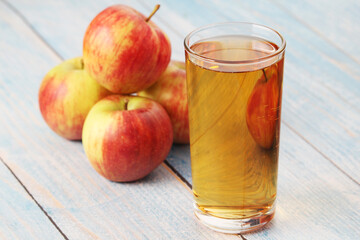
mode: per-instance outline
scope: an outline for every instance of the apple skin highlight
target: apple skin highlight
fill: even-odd
[[[170,42],[166,34],[151,21],[146,22],[146,17],[141,13],[130,7],[123,5],[115,5],[105,9],[94,18],[88,27],[85,34],[83,42],[83,52],[85,68],[100,84],[112,92],[126,94],[133,93],[151,86],[165,70],[170,60],[171,52],[171,47]]]
[[[59,135],[70,140],[81,140],[83,124],[88,113],[93,105],[102,98],[110,94],[110,92],[98,84],[83,68],[82,57],[78,57],[63,62],[52,69],[48,72],[42,81],[38,95],[39,107],[42,115],[45,121],[51,129]]]
[[[111,95],[98,102],[91,110],[85,122],[83,132],[83,144],[85,152],[95,170],[107,179],[117,182],[131,182],[143,178],[164,161],[170,151],[173,141],[173,132],[171,123],[168,115],[161,105],[150,99],[134,96]]]

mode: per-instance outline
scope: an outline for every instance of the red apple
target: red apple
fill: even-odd
[[[113,95],[105,98],[100,101],[92,108],[87,117],[84,125],[83,134],[83,144],[85,152],[90,162],[97,172],[109,180],[119,182],[127,182],[137,180],[147,175],[161,163],[167,156],[172,146],[173,136],[171,123],[168,115],[163,107],[159,104],[151,99],[135,96],[129,96]]]
[[[164,73],[160,77],[157,82],[147,89],[138,93],[138,95],[146,97],[153,99],[161,104],[165,108],[169,115],[172,123],[174,134],[174,143],[189,143],[189,131],[188,108],[187,101],[186,80],[185,63],[177,61],[171,61]]]
[[[101,86],[84,70],[83,62],[81,57],[77,57],[66,61],[55,67],[45,76],[40,87],[39,94],[39,104],[41,113],[45,121],[53,131],[64,138],[72,140],[81,140],[83,124],[88,113],[93,105],[102,98],[111,93]]]
[[[278,121],[279,105],[280,86],[278,73],[277,68],[277,64],[276,64],[264,70],[263,69],[263,74],[256,84],[248,100],[247,105],[246,119],[248,128],[250,133],[257,144],[264,148],[268,149],[272,147],[274,142],[276,130],[276,121]]]
[[[132,8],[124,5],[115,5],[105,9],[94,18],[88,27],[85,34],[83,44],[83,53],[85,68],[102,86],[115,93],[132,93],[146,88],[153,84],[165,70],[170,60],[171,52],[171,48],[169,40],[165,33],[151,21],[149,19],[155,13],[158,8],[147,18],[144,15]]]

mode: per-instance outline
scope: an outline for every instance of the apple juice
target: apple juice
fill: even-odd
[[[259,38],[236,35],[232,36],[222,36],[208,39],[192,44],[191,50],[210,61],[204,61],[199,58],[190,59],[187,52],[186,62],[189,110],[191,157],[193,188],[197,208],[206,213],[217,217],[229,219],[241,219],[250,218],[273,209],[276,194],[278,159],[283,67],[283,58],[279,59],[271,58],[279,47],[273,43]],[[273,218],[271,213],[268,218]]]

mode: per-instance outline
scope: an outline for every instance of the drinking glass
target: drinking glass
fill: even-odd
[[[184,43],[185,47],[188,101],[189,113],[191,162],[193,185],[193,193],[195,201],[195,214],[202,223],[215,230],[227,233],[239,233],[251,231],[260,228],[271,220],[274,215],[277,184],[280,126],[284,56],[286,43],[282,36],[276,31],[266,26],[250,23],[231,22],[210,25],[197,29],[186,36]]]

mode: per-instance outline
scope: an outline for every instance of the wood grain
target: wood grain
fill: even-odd
[[[249,239],[334,239],[356,239],[360,237],[360,230],[358,226],[360,219],[360,186],[354,182],[345,175],[336,167],[331,164],[318,152],[305,142],[285,125],[283,125],[281,135],[280,154],[279,165],[277,211],[274,220],[262,231],[244,236]]]
[[[281,152],[279,186],[279,206],[281,203],[281,181],[281,170],[284,166],[286,172],[289,171],[294,171],[294,169],[303,167],[303,160],[305,159],[310,160],[309,165],[309,169],[303,169],[307,174],[310,169],[311,174],[308,181],[321,182],[319,189],[327,189],[336,181],[337,177],[330,179],[326,178],[327,174],[331,176],[341,176],[345,181],[338,185],[338,188],[330,193],[326,193],[328,201],[324,202],[321,197],[317,198],[316,196],[321,196],[317,189],[312,190],[312,186],[308,186],[306,191],[310,191],[306,194],[318,199],[319,203],[317,204],[311,199],[305,203],[300,200],[289,199],[290,193],[285,200],[289,207],[293,204],[291,208],[285,210],[293,213],[293,219],[299,220],[292,227],[294,231],[292,231],[283,226],[284,231],[278,235],[276,230],[271,229],[269,232],[261,232],[255,237],[268,237],[273,235],[273,239],[294,238],[299,239],[303,239],[307,237],[314,237],[318,233],[317,237],[322,238],[326,236],[341,239],[351,239],[359,236],[359,232],[353,232],[357,225],[353,225],[351,228],[342,230],[340,229],[334,230],[334,223],[329,221],[335,221],[340,225],[348,216],[342,216],[343,220],[334,219],[341,214],[343,208],[340,198],[338,201],[338,205],[333,206],[331,195],[338,195],[342,190],[342,186],[346,186],[351,182],[353,177],[359,177],[357,170],[358,162],[355,157],[359,156],[358,152],[358,134],[350,134],[351,131],[343,128],[347,126],[358,131],[358,127],[354,125],[358,116],[352,107],[357,105],[355,104],[349,106],[344,111],[344,106],[349,105],[347,101],[336,97],[333,91],[338,90],[340,93],[337,82],[339,78],[333,78],[331,83],[327,86],[332,86],[332,89],[328,89],[322,90],[323,86],[319,84],[314,87],[315,97],[310,95],[314,103],[318,103],[318,95],[322,96],[321,108],[325,107],[325,113],[328,109],[332,110],[333,106],[329,104],[333,103],[331,102],[344,103],[337,108],[337,113],[330,112],[335,116],[342,115],[343,111],[350,115],[347,118],[349,124],[343,125],[341,120],[335,118],[331,119],[329,125],[333,126],[328,128],[320,128],[326,130],[322,132],[325,132],[333,129],[335,125],[339,124],[343,129],[336,133],[339,135],[346,137],[350,135],[346,142],[355,145],[347,146],[344,144],[340,147],[347,147],[346,154],[342,155],[341,167],[346,167],[345,173],[349,170],[354,170],[348,178],[341,174],[345,171],[338,167],[337,162],[335,162],[334,166],[329,167],[329,160],[319,149],[315,148],[313,144],[318,142],[319,139],[333,141],[336,146],[339,142],[338,136],[333,136],[331,131],[325,137],[321,136],[316,139],[310,136],[306,138],[302,136],[302,132],[300,132],[301,135],[296,137],[296,142],[289,142],[288,139],[295,139],[295,133],[299,134],[293,128],[283,127]],[[211,13],[211,17],[205,17],[204,14],[198,14],[200,9],[209,9],[210,4],[207,2],[202,5],[196,5],[200,1],[191,3],[192,8],[187,6],[191,5],[185,1],[182,2],[166,2],[165,7],[168,7],[165,12],[163,18],[166,19],[177,14],[179,12],[185,19],[185,16],[190,16],[196,19],[196,21],[189,20],[193,23],[199,25],[207,24],[212,21],[220,21],[218,15],[229,15],[229,7],[224,4],[225,8],[221,9],[222,2],[210,9]],[[176,151],[173,150],[168,160],[172,165],[176,166],[176,169],[185,176],[188,171],[189,165],[189,161],[185,161],[188,155],[188,149],[184,149],[176,155]],[[284,98],[293,99],[295,94],[296,98],[292,102],[288,103],[291,109],[298,104],[301,100],[302,93],[306,93],[309,89],[305,87],[300,93],[298,85],[295,85],[290,93]],[[360,209],[358,202],[359,189],[357,184],[352,183],[352,194],[347,198],[351,203],[347,211],[352,212],[352,209]],[[332,66],[328,67],[329,62],[324,62],[324,58],[329,59],[335,58],[340,54],[337,52],[330,52],[329,56],[323,56],[322,54],[318,54],[317,58],[327,70],[332,68],[336,68],[333,72],[342,70],[336,69],[338,65],[334,64]],[[356,79],[346,79],[347,83],[346,84],[342,83],[351,96],[358,98],[357,91],[358,91]],[[328,121],[328,117],[329,113],[325,115],[313,112],[310,116],[314,116],[322,122],[313,127],[306,133],[316,133],[321,125],[324,121]],[[296,184],[291,184],[293,179],[287,177],[283,180],[289,190],[293,188],[296,190],[304,187],[300,177],[306,173],[301,172],[298,177],[301,180]],[[322,216],[313,216],[313,220],[309,220],[301,216],[302,211],[307,211],[308,206],[314,206],[314,212],[321,212]],[[312,62],[308,63],[303,61],[299,63],[295,62],[293,65],[297,66],[297,64],[303,66],[299,72],[303,72],[310,75],[308,69],[312,70],[316,74],[319,70],[311,66]],[[295,111],[299,108],[295,108],[291,113],[289,109],[289,114],[293,116],[291,119],[286,121],[293,123],[299,115],[302,116],[308,116],[309,111],[301,113]],[[331,168],[331,171],[327,172],[311,172],[312,164],[315,166],[326,166]],[[296,232],[296,229],[299,225],[304,226],[304,233],[301,235],[286,235],[292,232]],[[297,42],[294,48],[304,49],[304,52],[311,52],[313,56],[312,50],[304,47],[305,43],[301,42]],[[295,158],[298,162],[289,165],[288,167],[285,161],[289,158]],[[292,76],[289,81],[293,82],[307,80],[303,77],[298,80]],[[231,10],[244,9],[243,13],[248,10],[243,5],[236,8],[231,8]],[[307,129],[311,123],[304,123],[299,130]],[[190,26],[189,21],[183,20],[184,24],[178,23],[179,26]],[[322,50],[328,53],[330,47],[326,44]],[[291,73],[297,73],[297,68],[293,68],[287,71]],[[268,5],[264,5],[261,9],[262,13],[266,8],[270,9]],[[284,30],[288,32],[292,25],[288,24]],[[334,76],[348,76],[345,71],[342,75],[336,74]],[[316,224],[318,218],[321,218],[321,224]],[[278,17],[276,24],[280,25],[281,21]],[[359,220],[359,215],[355,215],[353,219]],[[235,13],[233,19],[225,18],[220,20],[234,20]],[[335,99],[329,103],[326,99]],[[328,206],[331,210],[327,212],[325,210]],[[351,67],[353,63],[349,59],[346,63],[350,62]],[[293,146],[299,146],[298,149],[293,149]],[[350,167],[347,167],[346,164],[354,164]],[[147,1],[148,6],[152,4],[152,2]],[[184,167],[184,163],[188,163],[188,167]],[[320,42],[317,47],[322,45],[324,42]],[[302,26],[303,32],[307,29]],[[335,151],[341,152],[338,147]],[[352,162],[347,158],[352,157]],[[175,17],[175,19],[181,19],[181,17]],[[314,84],[308,84],[313,88]],[[287,225],[287,222],[283,221],[283,224]],[[342,54],[340,57],[347,57]],[[255,11],[250,11],[249,15]],[[290,16],[285,16],[287,20]],[[294,54],[299,54],[296,50]],[[333,153],[328,155],[333,157]],[[252,8],[257,9],[256,5]],[[176,12],[170,9],[176,9]],[[319,80],[323,81],[317,78],[314,81]],[[349,98],[350,100],[354,100],[354,98]],[[321,162],[317,161],[319,157]],[[192,179],[187,178],[189,182]],[[179,162],[178,166],[174,165]],[[328,76],[332,76],[331,72]],[[335,124],[331,122],[335,120]],[[186,31],[191,31],[191,28]],[[312,36],[314,37],[319,38],[318,36]],[[310,44],[311,39],[308,39]],[[273,17],[272,15],[267,18]],[[284,15],[280,15],[284,18]],[[259,20],[257,17],[257,23]],[[325,214],[328,217],[324,217]],[[287,110],[284,106],[285,111]],[[184,29],[184,34],[186,34]],[[286,137],[290,135],[291,137]],[[310,211],[309,213],[313,215]]]
[[[0,36],[7,36],[0,38],[0,95],[4,96],[0,102],[0,108],[3,114],[0,118],[0,136],[9,136],[0,138],[0,155],[65,234],[71,239],[138,239],[240,239],[236,236],[218,234],[208,230],[196,222],[192,214],[192,197],[185,185],[181,184],[167,167],[161,166],[148,177],[142,181],[131,184],[118,184],[106,181],[95,173],[88,163],[82,149],[81,143],[65,141],[50,131],[41,118],[37,106],[37,92],[42,76],[53,66],[61,61],[57,54],[63,58],[70,58],[81,54],[83,34],[90,20],[102,9],[119,1],[37,1],[27,2],[16,0],[10,2],[18,10],[18,15],[4,4],[0,4]],[[288,12],[287,8],[275,5],[269,1],[241,1],[210,1],[142,1],[121,1],[144,13],[151,12],[154,4],[159,2],[163,5],[153,19],[169,36],[173,46],[173,58],[183,59],[183,37],[196,27],[213,22],[236,20],[264,23],[278,29],[284,34],[288,44],[286,58],[282,132],[281,136],[278,205],[275,220],[262,231],[246,235],[246,239],[360,239],[360,231],[357,225],[360,221],[359,158],[360,154],[359,127],[359,70],[356,63],[346,50],[337,48],[308,27]],[[175,145],[167,160],[182,178],[191,183],[189,151],[188,145]],[[17,232],[12,226],[2,230],[0,237]],[[32,225],[31,221],[24,216],[24,224]]]
[[[43,236],[44,238],[59,239],[63,239],[62,235],[59,232],[49,220],[44,213],[33,200],[7,167],[0,161],[0,197],[1,201],[0,208],[0,239],[38,239],[38,236]]]
[[[336,0],[328,1],[324,0],[312,1],[309,0],[305,1],[291,1],[291,2],[283,0],[273,0],[273,2],[291,14],[293,18],[305,25],[310,30],[337,49],[359,64],[360,64],[360,50],[358,46],[359,43],[358,38],[360,34],[359,16],[360,12],[360,3],[356,0],[350,0],[346,1]]]
[[[281,131],[281,137],[279,167],[277,209],[274,220],[264,229],[255,233],[245,234],[246,239],[315,239],[356,239],[360,237],[360,230],[357,223],[360,222],[360,186],[355,183],[334,166],[325,158],[291,130],[287,125],[283,125]],[[176,167],[177,171],[186,176],[190,168],[190,161],[188,160],[189,149],[184,146],[178,151],[172,151],[168,159],[171,164]],[[191,177],[187,179],[191,182]]]
[[[360,83],[357,79],[360,74],[348,72],[345,69],[359,69],[356,63],[327,43],[288,14],[268,1],[262,1],[255,3],[245,1],[241,3],[231,0],[224,4],[220,1],[213,1],[211,5],[206,1],[195,1],[190,3],[186,1],[156,1],[165,5],[162,18],[167,19],[171,16],[178,16],[174,18],[183,20],[176,25],[185,27],[179,29],[184,35],[194,29],[188,25],[200,26],[210,23],[228,21],[242,21],[255,22],[272,26],[284,34],[287,44],[284,83],[282,121],[287,123],[311,145],[356,182],[360,184],[360,175],[356,169],[360,168],[360,127],[358,123],[360,119],[359,105],[360,101]],[[345,68],[341,68],[333,61],[340,61]],[[144,1],[148,6],[152,5],[155,1]],[[207,13],[199,14],[199,9]]]
[[[0,93],[2,97],[0,107],[2,114],[0,120],[0,155],[9,167],[65,235],[68,239],[208,239],[223,239],[223,235],[214,232],[197,223],[192,212],[192,196],[176,178],[163,166],[158,167],[154,172],[142,181],[126,184],[119,184],[107,181],[94,171],[86,158],[80,142],[72,142],[60,138],[47,127],[40,115],[37,102],[37,92],[42,78],[48,69],[61,61],[25,23],[10,9],[0,1],[0,36],[7,36],[0,41],[0,50],[4,57],[0,58],[0,81]],[[50,223],[41,223],[46,216],[34,211],[35,221],[27,220],[28,214],[18,210],[16,220],[24,222],[20,226],[30,226],[35,222],[43,225],[33,230],[40,240],[54,233],[54,227],[47,227]],[[5,224],[1,229],[1,236],[11,239],[13,236],[26,234],[26,230],[18,230],[17,225]],[[0,202],[5,205],[12,201],[21,208],[22,198],[18,197],[12,200],[8,197]],[[1,191],[6,195],[11,194],[11,189],[7,187]],[[6,186],[7,177],[0,183]],[[238,236],[228,236],[229,239],[238,239]]]

